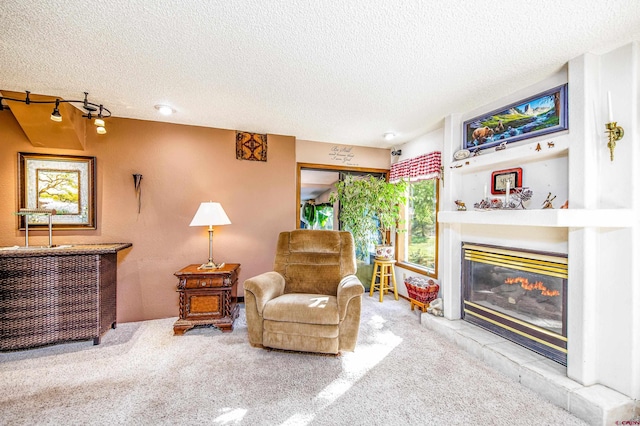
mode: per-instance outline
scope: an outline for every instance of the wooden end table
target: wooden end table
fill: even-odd
[[[174,324],[174,335],[182,335],[188,330],[196,326],[211,325],[216,327],[225,332],[232,332],[233,324],[239,313],[239,307],[237,303],[237,283],[240,264],[226,264],[218,269],[197,269],[201,265],[194,264],[185,267],[174,274],[179,280],[177,288],[179,295],[179,308],[180,314],[179,318]]]

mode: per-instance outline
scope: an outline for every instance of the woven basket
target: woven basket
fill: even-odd
[[[437,298],[439,290],[439,285],[435,283],[432,279],[428,279],[417,277],[409,277],[404,282],[408,292],[409,298],[423,304],[428,304]]]

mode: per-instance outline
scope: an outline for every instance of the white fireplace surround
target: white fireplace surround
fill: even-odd
[[[461,324],[461,242],[467,242],[563,253],[568,255],[567,326],[568,348],[566,369],[559,369],[561,378],[585,389],[598,388],[619,396],[614,410],[599,420],[609,422],[624,411],[629,417],[640,415],[640,262],[633,260],[640,258],[640,140],[638,136],[640,90],[640,58],[637,41],[609,52],[600,54],[585,54],[570,61],[565,68],[546,80],[472,111],[446,116],[443,131],[433,132],[435,138],[443,137],[442,155],[444,178],[440,189],[439,234],[439,276],[445,316],[434,321],[449,334]],[[490,148],[478,155],[456,162],[453,155],[461,146],[462,123],[466,120],[568,82],[569,130],[507,145],[507,149],[497,152]],[[523,184],[535,192],[525,211],[473,211],[472,205],[481,199],[492,172],[513,167],[523,168]],[[611,93],[614,120],[624,128],[625,136],[617,143],[614,162],[610,161],[604,124],[608,121],[607,92]],[[540,210],[548,191],[557,196],[553,210]],[[469,211],[456,211],[455,200],[465,201]],[[407,144],[407,154],[411,155],[417,144]],[[559,210],[565,200],[569,200],[569,210]],[[397,274],[404,276],[411,272],[400,269]],[[470,324],[462,325],[484,331]]]

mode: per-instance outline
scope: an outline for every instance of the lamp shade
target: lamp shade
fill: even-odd
[[[222,225],[232,224],[231,223],[220,203],[214,202],[203,202],[198,209],[189,226],[199,226]]]

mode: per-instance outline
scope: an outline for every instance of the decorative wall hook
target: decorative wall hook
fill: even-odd
[[[142,174],[133,174],[134,185],[138,202],[138,213],[140,213],[141,209],[141,181],[143,177]]]

